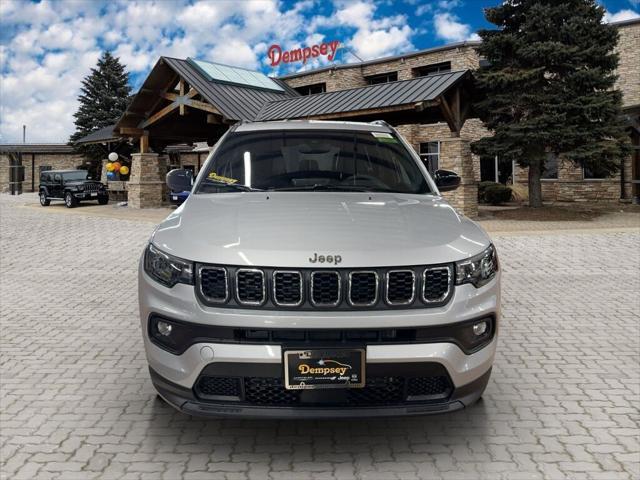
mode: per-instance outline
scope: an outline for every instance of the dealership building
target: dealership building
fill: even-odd
[[[396,127],[414,147],[430,171],[441,169],[453,170],[463,178],[458,190],[444,193],[455,207],[469,216],[477,215],[477,190],[480,180],[527,184],[527,171],[510,162],[503,162],[498,158],[481,158],[471,154],[470,143],[490,134],[472,114],[473,90],[473,72],[484,62],[476,53],[477,42],[464,42],[363,62],[334,65],[272,79],[258,72],[192,59],[160,58],[116,125],[94,132],[81,142],[105,145],[105,151],[117,149],[119,142],[132,138],[139,146],[139,153],[131,155],[131,174],[123,181],[114,182],[111,188],[123,190],[133,208],[156,207],[166,200],[165,175],[170,168],[187,167],[197,172],[205,159],[202,150],[192,151],[190,145],[206,141],[210,146],[232,125],[238,122],[305,119],[363,121],[383,120]],[[618,52],[620,57],[617,86],[623,93],[623,110],[634,152],[622,161],[620,172],[607,178],[557,157],[549,157],[543,183],[544,201],[629,201],[640,198],[640,19],[615,24],[619,30]],[[69,149],[26,145],[0,145],[0,185],[3,191],[8,190],[10,161],[19,151],[25,169],[24,192],[37,187],[36,175],[43,169],[67,167],[80,161]]]

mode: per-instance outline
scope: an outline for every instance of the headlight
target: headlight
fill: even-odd
[[[151,244],[149,244],[145,252],[144,263],[144,269],[147,274],[160,283],[168,287],[172,287],[178,283],[193,285],[193,263],[173,256],[163,252]]]
[[[84,190],[84,186],[80,185],[79,185],[76,187],[78,191],[82,191]]]
[[[484,285],[494,278],[499,267],[497,254],[494,246],[492,244],[480,254],[470,259],[455,263],[456,271],[456,284],[459,285],[467,283],[471,283],[476,287],[480,287]]]

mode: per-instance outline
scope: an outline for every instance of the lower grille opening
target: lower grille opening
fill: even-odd
[[[198,397],[204,400],[238,402],[250,405],[263,406],[294,406],[298,407],[329,406],[388,406],[410,404],[436,403],[446,401],[453,389],[450,379],[446,376],[414,377],[391,376],[369,377],[364,388],[320,390],[286,390],[282,378],[272,377],[235,377],[201,376],[196,385],[195,390]]]
[[[212,399],[222,397],[230,397],[235,399],[239,399],[241,395],[241,378],[233,377],[209,376],[201,376],[196,385],[196,390],[201,398],[206,399]]]

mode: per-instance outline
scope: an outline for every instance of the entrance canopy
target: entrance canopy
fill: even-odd
[[[268,77],[262,73],[200,60],[161,57],[154,67],[114,129],[116,136],[140,138],[140,151],[145,152],[150,148],[159,153],[169,144],[202,142],[214,143],[231,124],[242,121],[259,121],[293,119],[334,119],[367,120],[382,119],[391,124],[432,123],[446,121],[454,137],[458,135],[469,110],[471,75],[469,71],[448,72],[408,80],[306,96],[302,96],[281,80]]]

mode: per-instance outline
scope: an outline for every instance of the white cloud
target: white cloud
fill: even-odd
[[[332,17],[341,25],[356,28],[356,32],[346,44],[359,58],[365,60],[409,50],[413,48],[410,38],[414,32],[408,23],[406,16],[400,15],[376,18],[376,5],[368,1],[359,1],[345,3]],[[317,23],[322,24],[326,20],[316,19]]]
[[[609,23],[618,22],[640,18],[640,14],[639,13],[629,9],[624,9],[614,13],[606,12],[603,19],[605,23]]]
[[[477,35],[471,31],[471,26],[460,22],[458,17],[453,14],[446,12],[436,13],[434,17],[434,24],[436,36],[450,42],[454,42],[466,40],[477,39]]]
[[[109,49],[128,67],[137,86],[161,55],[183,58],[196,57],[252,68],[265,67],[265,51],[274,42],[287,49],[337,39],[364,60],[414,49],[410,39],[415,33],[405,15],[381,15],[382,5],[372,0],[336,0],[326,8],[320,9],[323,0],[300,0],[291,5],[279,0],[43,0],[36,2],[17,0],[0,0],[0,28],[12,33],[4,37],[0,50],[0,142],[19,141],[23,124],[28,125],[28,141],[65,141],[74,130],[73,117],[82,80],[95,65],[102,50]],[[307,63],[306,69],[326,65],[329,61],[323,57]],[[325,37],[324,29],[340,29],[337,36]],[[280,74],[299,66],[291,65],[271,72]],[[417,1],[417,9],[426,4]]]

